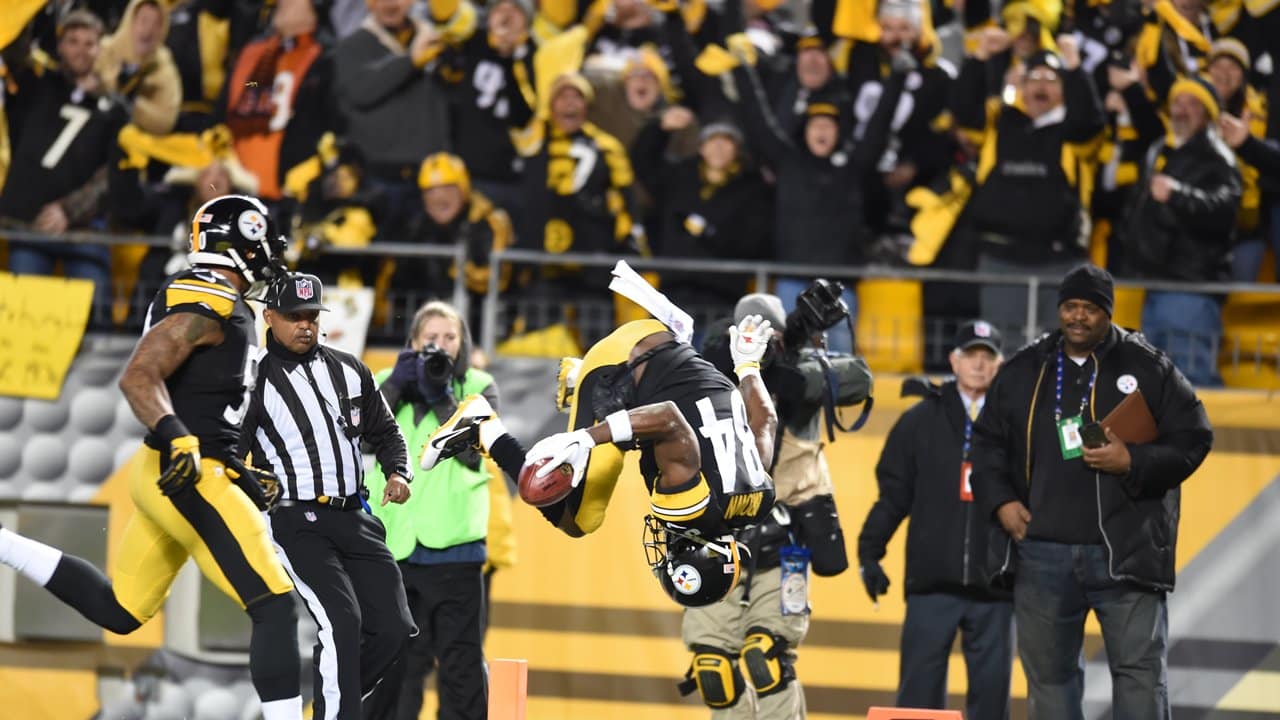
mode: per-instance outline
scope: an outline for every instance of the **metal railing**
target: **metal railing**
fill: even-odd
[[[832,279],[887,279],[979,285],[992,284],[1027,287],[1027,303],[1023,335],[1028,342],[1038,336],[1039,291],[1042,285],[1058,286],[1061,276],[1037,275],[1013,275],[972,271],[897,267],[884,265],[838,266],[735,260],[707,260],[664,258],[641,258],[630,256],[575,253],[553,254],[523,250],[503,250],[491,254],[488,292],[484,300],[482,346],[489,353],[496,347],[500,300],[498,269],[502,263],[541,265],[558,265],[569,264],[590,267],[611,267],[619,260],[625,260],[637,270],[663,270],[700,273],[746,275],[754,277],[756,288],[766,288],[771,277],[824,277]],[[1210,294],[1249,293],[1280,294],[1280,285],[1253,283],[1188,283],[1117,278],[1117,287],[1163,291]],[[1233,352],[1238,361],[1240,349],[1238,342]]]
[[[736,275],[754,279],[756,288],[767,288],[771,279],[786,277],[846,279],[883,279],[971,285],[1021,286],[1027,288],[1025,321],[1020,333],[1029,341],[1038,335],[1039,295],[1040,286],[1060,284],[1060,276],[1036,275],[1010,275],[986,272],[902,267],[884,265],[842,266],[738,260],[706,260],[578,253],[553,254],[537,251],[510,249],[489,253],[489,284],[481,305],[480,346],[490,353],[496,350],[504,324],[500,319],[505,298],[527,309],[538,302],[515,293],[503,294],[500,285],[502,264],[543,267],[570,265],[601,269],[610,268],[619,260],[625,260],[635,269],[699,274]],[[28,230],[0,228],[0,238],[16,241],[111,245],[144,245],[174,248],[173,238],[160,235],[123,235],[95,232],[70,232],[54,237]],[[323,254],[358,257],[433,257],[450,259],[460,267],[467,261],[466,245],[436,246],[413,243],[380,241],[364,248],[326,246]],[[1280,285],[1253,283],[1193,283],[1117,278],[1117,287],[1206,294],[1249,293],[1280,294]],[[1280,321],[1277,339],[1228,337],[1222,338],[1235,366],[1248,361],[1250,354],[1255,365],[1272,362],[1271,354],[1280,355]],[[888,335],[917,331],[922,338],[942,339],[944,325],[959,318],[927,318],[925,327],[903,328],[896,323]],[[462,272],[458,272],[448,296],[466,318],[472,301]],[[581,300],[565,297],[564,304]]]

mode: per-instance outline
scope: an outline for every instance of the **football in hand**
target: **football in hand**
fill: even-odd
[[[520,497],[528,504],[535,507],[547,506],[564,499],[572,491],[573,467],[566,462],[542,478],[536,477],[536,472],[550,460],[547,458],[525,466],[521,471],[518,483]]]

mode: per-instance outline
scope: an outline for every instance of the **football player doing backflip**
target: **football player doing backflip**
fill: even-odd
[[[646,549],[652,569],[667,595],[683,606],[697,607],[721,600],[738,583],[742,559],[731,531],[757,522],[771,510],[775,491],[766,469],[772,461],[776,414],[759,374],[759,363],[772,332],[768,322],[752,316],[731,330],[731,345],[739,382],[737,388],[688,344],[693,327],[687,316],[644,282],[624,263],[618,263],[612,288],[639,302],[657,318],[628,322],[591,347],[583,358],[562,361],[557,405],[569,411],[569,431],[546,437],[525,452],[481,396],[468,397],[427,443],[421,462],[425,468],[477,443],[512,477],[518,477],[524,466],[546,461],[539,473],[549,473],[565,462],[573,468],[573,489],[564,499],[540,508],[547,519],[573,538],[594,532],[601,525],[627,450],[641,451],[640,468],[649,493],[651,513],[646,518]]]

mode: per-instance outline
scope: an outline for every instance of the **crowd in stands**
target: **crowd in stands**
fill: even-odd
[[[1280,245],[1280,205],[1274,193],[1277,133],[1266,111],[1280,22],[1275,3],[1226,0],[841,0],[505,0],[218,0],[14,0],[0,21],[5,92],[0,137],[0,225],[57,236],[71,229],[172,236],[184,251],[192,210],[209,197],[232,190],[261,196],[293,239],[292,263],[332,284],[376,287],[383,312],[404,317],[429,296],[449,297],[456,277],[475,295],[488,286],[488,253],[502,248],[846,265],[885,263],[1056,277],[1086,258],[1127,278],[1195,282],[1257,279],[1267,246]],[[63,272],[98,282],[98,306],[118,323],[128,314],[130,291],[156,283],[177,261],[175,249],[9,240],[7,268],[25,273]],[[1215,383],[1214,350],[1222,331],[1220,295],[1150,291],[1143,310],[1143,329],[1198,383]],[[565,263],[502,272],[502,290],[530,302],[605,299],[607,274]],[[678,304],[728,307],[748,289],[749,277],[664,273],[661,285]],[[990,284],[951,310],[1015,328],[1025,321],[1025,288]],[[325,254],[325,249],[381,243],[466,244],[468,262]],[[809,278],[779,278],[775,291],[789,304]],[[956,28],[963,50],[945,53],[938,29]],[[1040,306],[1048,314],[1057,306],[1051,286]]]

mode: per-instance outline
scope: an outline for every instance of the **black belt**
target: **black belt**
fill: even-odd
[[[320,496],[313,500],[281,499],[277,504],[282,507],[319,507],[330,510],[345,511],[361,509],[361,496],[357,494],[342,497]]]

